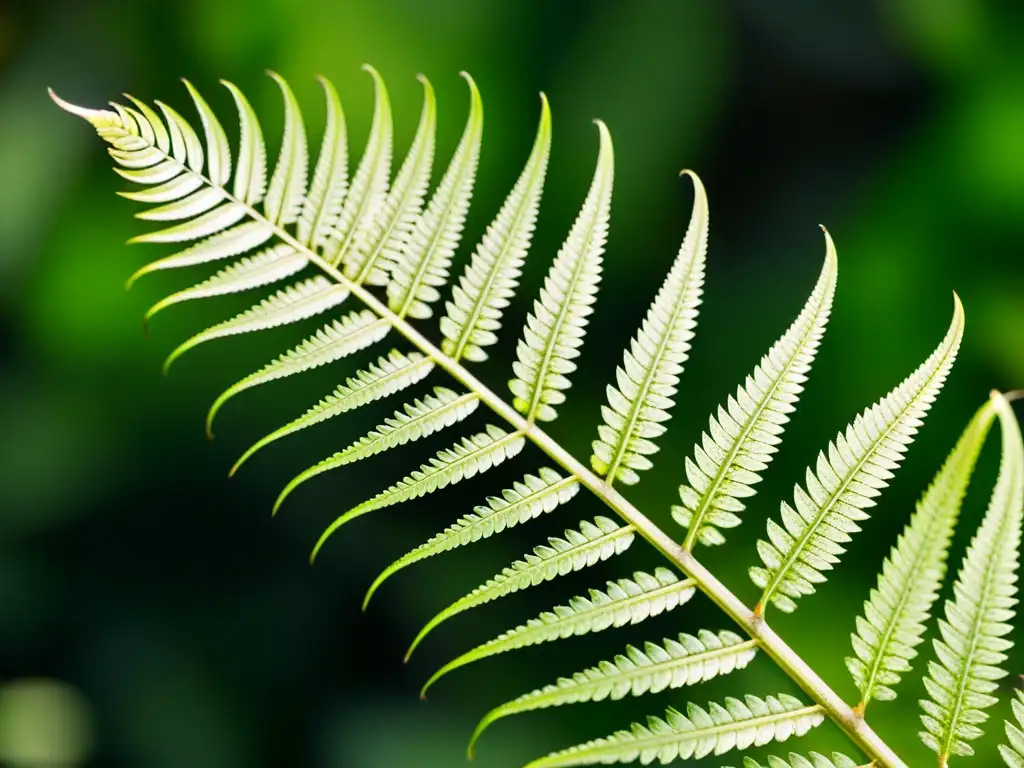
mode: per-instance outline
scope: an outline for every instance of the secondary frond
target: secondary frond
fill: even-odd
[[[391,417],[348,447],[302,472],[289,482],[275,505],[275,513],[287,496],[303,483],[321,474],[433,434],[464,420],[476,410],[479,404],[479,396],[475,393],[459,394],[445,387],[435,387],[434,393],[406,404]]]
[[[732,750],[742,750],[803,735],[823,722],[825,715],[819,706],[806,706],[791,696],[781,695],[762,699],[747,694],[743,700],[728,697],[723,705],[712,703],[705,709],[689,703],[685,715],[670,707],[665,718],[649,717],[646,726],[635,722],[631,729],[550,755],[530,763],[526,768],[563,768],[574,766],[638,762],[642,764],[657,762],[665,764],[678,759],[699,759],[711,754],[720,755]]]
[[[1007,399],[998,393],[992,394],[1001,427],[1002,456],[998,478],[984,519],[968,550],[954,586],[954,599],[946,602],[944,619],[939,620],[940,638],[932,642],[937,659],[930,662],[924,683],[930,699],[922,700],[924,730],[920,735],[925,744],[939,755],[939,766],[945,766],[951,756],[969,756],[975,752],[969,743],[982,735],[980,725],[988,719],[987,709],[996,703],[997,681],[1008,673],[1001,666],[1006,659],[1006,651],[1014,644],[1008,639],[1017,601],[1017,572],[1024,514],[1024,446],[1019,425]]]
[[[754,488],[778,450],[785,427],[799,400],[829,319],[836,286],[838,265],[833,240],[825,230],[826,256],[820,275],[802,311],[787,331],[771,348],[737,392],[709,418],[709,426],[694,449],[693,457],[685,460],[687,483],[679,487],[681,505],[672,508],[673,519],[688,530],[683,547],[691,551],[698,542],[707,545],[720,545],[726,540],[722,530],[739,526],[745,503],[741,500],[756,494]]]
[[[442,450],[427,464],[390,488],[347,512],[334,521],[319,539],[310,557],[312,562],[329,537],[340,527],[350,521],[369,512],[417,498],[482,473],[518,454],[525,444],[525,439],[520,432],[508,433],[494,425],[488,425],[486,431],[463,439],[449,449]],[[283,500],[283,495],[275,505],[276,510]]]
[[[751,757],[744,757],[744,768],[857,768],[857,763],[850,758],[839,753],[833,753],[831,758],[812,751],[807,758],[791,752],[787,759],[769,756],[764,764],[760,763]],[[871,768],[869,765],[861,768]]]
[[[946,336],[929,358],[903,382],[877,403],[864,411],[820,453],[815,468],[807,468],[805,489],[796,485],[794,506],[782,502],[782,526],[769,519],[767,528],[770,542],[758,541],[758,552],[765,567],[750,568],[750,577],[764,591],[755,611],[762,614],[769,602],[785,612],[796,610],[796,600],[815,591],[814,585],[827,579],[823,572],[833,569],[854,533],[860,530],[858,523],[868,518],[867,512],[900,465],[907,450],[944,383],[958,352],[963,333],[964,315],[959,298],[955,297],[954,315]]]
[[[745,667],[754,659],[757,651],[757,640],[746,640],[730,631],[712,632],[702,629],[697,637],[681,633],[677,640],[665,639],[661,645],[650,642],[645,643],[643,651],[631,645],[611,662],[604,662],[513,700],[494,709],[483,718],[474,732],[469,749],[471,757],[475,745],[485,730],[499,719],[533,710],[591,701],[615,700],[694,685]]]
[[[614,174],[614,159],[611,137],[605,124],[598,120],[600,147],[596,170],[583,207],[549,272],[517,346],[517,361],[513,363],[514,379],[508,384],[514,396],[513,406],[531,421],[550,421],[558,416],[554,406],[565,401],[564,390],[571,386],[568,377],[576,368],[575,358],[579,357],[588,318],[592,313],[601,276],[602,261],[607,235]]]
[[[522,173],[494,221],[490,224],[457,285],[453,286],[452,299],[446,305],[447,313],[441,320],[442,350],[454,360],[467,359],[478,363],[488,358],[484,348],[496,343],[502,315],[515,291],[534,231],[550,153],[551,137],[551,117],[547,98],[542,94],[540,123],[530,156]]]
[[[375,363],[348,378],[345,384],[340,385],[329,395],[296,419],[262,438],[249,448],[235,464],[230,473],[232,475],[256,452],[279,439],[405,389],[420,381],[428,375],[435,365],[433,361],[417,352],[405,354],[393,349],[388,355],[380,357]]]
[[[1007,743],[999,746],[999,752],[1007,766],[1011,768],[1024,768],[1024,692],[1017,690],[1011,703],[1013,715],[1015,722],[1005,721],[1004,725]]]
[[[424,213],[420,216],[394,259],[387,291],[389,308],[398,316],[424,320],[432,315],[430,304],[440,298],[439,288],[446,282],[453,257],[461,239],[478,168],[483,126],[483,105],[476,84],[467,73],[462,73],[470,87],[470,112],[463,135],[447,170]]]
[[[625,578],[607,582],[606,592],[591,588],[587,597],[579,596],[570,600],[567,606],[558,606],[455,659],[432,676],[423,689],[423,694],[442,677],[459,668],[491,656],[528,646],[642,622],[648,618],[671,610],[687,602],[694,594],[694,581],[680,578],[667,568],[658,568],[651,574],[636,571],[631,579]]]
[[[872,699],[892,700],[896,695],[892,688],[911,667],[911,661],[916,657],[932,607],[944,580],[949,546],[977,459],[996,413],[994,403],[990,399],[974,416],[948,458],[917,505],[917,509],[883,566],[876,588],[872,590],[863,615],[856,618],[856,632],[851,637],[855,655],[845,661],[862,695],[859,709],[862,713]]]
[[[599,437],[593,443],[592,467],[599,476],[629,485],[639,482],[638,472],[653,467],[649,457],[659,449],[653,440],[665,432],[683,366],[689,355],[703,289],[709,220],[708,202],[703,186],[695,174],[686,171],[694,184],[694,201],[688,230],[671,270],[649,310],[641,327],[625,352],[622,366],[616,369],[616,385],[606,386],[608,402],[601,410],[604,423],[598,427]]]
[[[579,482],[574,476],[564,477],[544,466],[536,475],[527,474],[510,489],[505,489],[500,497],[492,496],[487,498],[487,505],[476,506],[473,512],[462,517],[458,521],[393,563],[379,575],[367,592],[363,606],[364,611],[375,593],[386,580],[399,571],[422,560],[486,538],[550,512],[575,496],[579,489]]]
[[[636,538],[632,526],[621,526],[606,517],[597,517],[593,523],[582,521],[579,530],[567,529],[564,538],[550,537],[547,544],[538,546],[521,560],[516,561],[483,584],[436,615],[418,634],[406,654],[407,661],[426,636],[444,622],[458,614],[520,590],[540,584],[596,564],[626,551]]]
[[[326,244],[337,223],[348,188],[348,142],[346,121],[340,98],[334,86],[323,76],[317,78],[324,92],[325,100],[325,128],[317,161],[308,193],[305,199],[297,226],[298,242],[319,250]],[[243,121],[243,147],[245,142],[245,125]],[[255,115],[250,115],[249,119],[255,124]],[[251,108],[246,108],[246,112],[251,114]],[[240,103],[240,113],[244,109]]]
[[[304,125],[299,105],[290,87],[281,76],[273,72],[268,72],[269,76],[279,85],[284,101],[284,131],[281,150],[267,189],[264,205],[267,217],[273,224],[281,226],[292,224],[298,220],[304,206],[308,174],[308,148]],[[215,178],[215,183],[221,183]]]

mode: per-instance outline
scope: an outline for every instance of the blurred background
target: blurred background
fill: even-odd
[[[529,154],[542,89],[554,107],[554,148],[537,238],[498,350],[478,373],[501,392],[524,315],[584,195],[596,154],[595,116],[606,120],[616,140],[617,184],[603,290],[571,396],[550,431],[583,459],[595,434],[604,387],[674,256],[688,219],[692,193],[678,169],[698,170],[710,192],[712,224],[705,304],[672,423],[653,470],[626,495],[669,531],[682,465],[710,412],[737,385],[799,311],[821,267],[823,222],[835,236],[842,267],[835,312],[804,400],[743,527],[703,559],[747,601],[757,597],[745,574],[767,518],[838,429],[910,372],[943,336],[957,290],[967,307],[968,331],[958,366],[902,471],[832,580],[793,617],[775,616],[775,626],[851,701],[856,693],[843,665],[854,616],[914,502],[989,389],[1024,386],[1024,5],[979,0],[790,2],[645,0],[641,2],[237,0],[7,2],[0,6],[0,592],[0,765],[177,768],[447,768],[464,764],[464,746],[477,719],[492,706],[642,642],[730,623],[704,598],[642,625],[495,658],[444,679],[424,704],[416,695],[424,678],[455,655],[592,586],[660,563],[643,543],[625,557],[449,621],[403,666],[404,647],[427,618],[547,537],[603,511],[585,492],[550,517],[401,574],[361,613],[362,591],[384,566],[544,461],[537,451],[444,493],[361,519],[332,540],[314,569],[307,551],[328,522],[455,439],[455,431],[308,483],[272,521],[269,503],[292,475],[362,435],[401,401],[366,409],[265,450],[229,482],[226,470],[251,442],[304,410],[381,350],[240,397],[225,409],[213,444],[202,433],[204,410],[218,393],[320,325],[203,345],[162,378],[159,362],[181,339],[250,305],[252,295],[177,307],[157,317],[147,343],[139,319],[152,302],[205,276],[179,273],[147,278],[125,294],[125,277],[170,249],[124,243],[144,230],[92,129],[52,106],[44,90],[96,107],[126,91],[194,114],[178,78],[191,78],[234,132],[232,105],[218,78],[239,83],[257,107],[273,153],[281,126],[278,91],[262,72],[271,67],[293,82],[316,147],[323,113],[315,74],[329,75],[343,95],[354,155],[361,151],[372,108],[371,82],[358,65],[374,63],[391,86],[399,156],[410,142],[420,107],[419,71],[432,78],[440,101],[439,163],[446,163],[462,128],[467,98],[458,70],[472,71],[484,95],[487,126],[475,202],[455,269],[460,269]],[[738,693],[798,692],[763,658],[741,673],[697,688],[510,719],[484,736],[477,765],[504,768],[624,726],[646,714]],[[917,739],[919,680],[904,681],[897,704],[874,704],[874,723],[913,766],[931,760]],[[981,516],[997,461],[990,445],[966,508],[954,560]],[[995,713],[976,763],[993,765],[1005,703]],[[826,724],[798,748],[853,750]]]

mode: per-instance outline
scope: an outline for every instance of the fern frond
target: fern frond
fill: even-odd
[[[238,113],[240,128],[240,135],[238,159],[234,173],[233,197],[250,206],[257,206],[263,199],[267,186],[267,154],[262,130],[258,118],[249,101],[238,87],[232,83],[222,80],[221,82],[230,92],[235,102]],[[150,117],[150,122],[155,125],[159,122]]]
[[[394,263],[404,245],[411,237],[422,209],[429,182],[434,157],[436,125],[436,100],[433,88],[426,78],[420,74],[419,79],[424,88],[424,102],[419,125],[411,147],[378,214],[367,221],[364,230],[356,236],[343,260],[345,275],[357,284],[386,285]]]
[[[378,213],[386,198],[390,180],[393,146],[393,126],[390,100],[385,83],[376,69],[364,63],[363,68],[373,79],[375,103],[369,136],[360,162],[346,195],[339,215],[323,248],[324,259],[333,266],[337,266],[347,254],[357,234],[365,229]]]
[[[297,221],[302,211],[306,191],[308,167],[308,149],[303,121],[298,103],[291,89],[283,78],[275,72],[268,72],[269,76],[277,83],[282,93],[285,107],[284,128],[281,150],[267,190],[264,207],[268,219],[276,225],[288,225]]]
[[[998,478],[984,519],[968,550],[954,586],[954,599],[945,603],[945,618],[939,620],[941,638],[933,641],[937,660],[930,661],[925,686],[930,698],[922,701],[924,730],[920,735],[925,744],[939,755],[939,765],[945,766],[951,756],[970,756],[975,750],[968,744],[983,734],[979,726],[989,718],[985,711],[997,702],[998,681],[1008,673],[1000,666],[1006,659],[1006,651],[1014,644],[1008,639],[1015,610],[1022,521],[1024,517],[1024,446],[1019,425],[1007,399],[998,393],[992,394],[1001,427],[1002,456]]]
[[[592,313],[602,269],[602,257],[607,236],[614,174],[614,157],[611,137],[604,123],[596,120],[599,129],[600,147],[596,170],[583,207],[549,272],[517,346],[517,361],[513,363],[514,378],[508,384],[514,396],[513,406],[531,421],[550,421],[558,416],[554,406],[565,401],[564,390],[571,386],[568,377],[577,367],[574,361],[580,353],[588,317]]]
[[[525,444],[525,437],[519,432],[508,433],[494,425],[488,425],[486,431],[463,439],[450,448],[440,451],[430,463],[421,465],[420,469],[374,497],[348,511],[333,522],[319,539],[310,557],[312,563],[328,539],[338,528],[355,518],[376,510],[417,498],[482,473],[518,454]],[[283,499],[278,499],[278,508]]]
[[[694,450],[693,458],[687,457],[685,467],[688,483],[679,487],[681,505],[672,508],[673,519],[688,530],[683,547],[691,551],[697,542],[707,545],[720,545],[726,540],[721,530],[738,526],[741,521],[739,514],[746,508],[742,499],[756,494],[754,488],[777,452],[785,428],[802,392],[829,318],[837,281],[837,260],[833,241],[826,230],[826,256],[820,275],[811,294],[798,317],[784,334],[771,348],[737,392],[709,418],[709,427]]]
[[[664,422],[669,419],[683,365],[688,357],[697,321],[704,280],[709,210],[704,188],[695,174],[685,172],[690,176],[694,186],[694,202],[687,234],[667,278],[651,306],[641,327],[624,353],[623,365],[615,370],[617,386],[607,385],[608,405],[601,408],[604,423],[598,427],[599,438],[593,442],[592,466],[599,476],[629,485],[639,482],[638,472],[653,467],[649,457],[659,449],[652,440],[666,432]]]
[[[186,78],[183,82],[195,105],[203,126],[206,142],[207,156],[207,175],[214,185],[222,187],[227,183],[231,175],[232,167],[230,150],[226,133],[215,115],[205,100]]]
[[[812,751],[807,758],[791,752],[787,759],[772,756],[768,756],[764,765],[749,757],[744,758],[744,768],[857,768],[856,762],[850,758],[839,753],[833,753],[831,758]],[[871,766],[864,766],[861,768],[871,768]]]
[[[582,521],[579,530],[566,529],[565,538],[549,537],[547,545],[540,545],[522,559],[516,561],[480,586],[439,613],[421,630],[411,645],[405,657],[407,662],[426,636],[444,622],[458,614],[523,589],[540,584],[596,564],[626,551],[636,538],[632,526],[621,526],[606,517],[597,517],[593,523]]]
[[[896,695],[892,688],[911,667],[911,661],[916,657],[932,607],[945,576],[948,551],[963,501],[978,457],[996,413],[994,403],[990,400],[974,416],[943,466],[919,502],[916,511],[883,566],[877,585],[866,602],[864,615],[856,618],[856,633],[851,635],[855,656],[847,659],[846,663],[861,693],[859,709],[862,713],[871,699],[892,700]]]
[[[340,98],[333,84],[321,75],[318,79],[324,92],[326,117],[324,133],[312,179],[297,226],[297,238],[299,242],[314,249],[323,248],[337,224],[348,189],[348,142],[346,121]]]
[[[697,637],[683,633],[675,640],[667,639],[660,645],[648,641],[641,650],[631,645],[611,662],[604,662],[515,699],[492,710],[479,722],[468,749],[471,757],[475,745],[485,730],[499,719],[533,710],[591,701],[615,700],[694,685],[745,667],[753,660],[757,651],[757,641],[744,639],[733,632],[723,631],[716,633],[701,629]]]
[[[207,433],[212,436],[212,424],[219,410],[233,397],[246,390],[334,362],[383,340],[391,326],[368,309],[352,312],[326,325],[300,344],[231,386],[218,396],[207,414]]]
[[[1007,766],[1011,768],[1024,768],[1024,692],[1017,690],[1011,703],[1015,724],[1005,720],[1004,725],[1007,743],[999,746],[999,752]]]
[[[393,349],[388,355],[382,356],[373,364],[348,378],[345,384],[340,385],[329,395],[298,418],[260,439],[243,454],[230,471],[230,475],[234,475],[244,462],[259,450],[286,436],[315,425],[356,408],[406,389],[426,377],[435,365],[432,360],[416,352],[405,354]]]
[[[503,491],[501,497],[487,497],[487,506],[476,506],[474,512],[460,518],[457,522],[393,563],[378,576],[367,592],[362,606],[365,611],[376,590],[389,578],[399,571],[422,560],[483,539],[550,512],[576,495],[580,486],[575,476],[563,477],[550,468],[541,468],[537,476],[528,474],[511,488]]]
[[[138,270],[128,279],[127,284],[129,288],[142,276],[159,270],[174,269],[200,265],[233,257],[264,245],[274,234],[273,228],[263,221],[249,221],[237,225],[212,236],[197,244],[164,258],[159,259],[144,266]],[[126,196],[130,194],[137,200],[140,193],[122,193]]]
[[[440,297],[438,288],[446,282],[451,261],[461,239],[475,181],[481,146],[483,123],[483,106],[476,84],[468,74],[462,72],[470,87],[470,112],[463,135],[447,170],[425,211],[417,220],[415,227],[404,241],[393,263],[391,277],[387,290],[389,309],[400,317],[423,319],[431,317],[432,311],[429,305]]]
[[[960,347],[964,322],[962,306],[957,296],[952,322],[944,339],[928,359],[902,383],[877,403],[864,411],[819,455],[815,470],[809,467],[806,474],[807,491],[796,485],[794,507],[782,502],[782,526],[769,519],[768,530],[770,542],[758,541],[758,552],[765,567],[750,568],[752,582],[764,590],[755,612],[762,614],[769,602],[786,613],[796,609],[796,600],[815,591],[814,585],[827,579],[824,573],[834,567],[854,533],[860,530],[858,523],[869,517],[865,510],[875,505],[875,499],[888,484],[943,385]]]
[[[422,695],[440,678],[461,667],[494,655],[537,644],[602,631],[608,628],[640,623],[649,617],[670,611],[688,601],[694,593],[694,581],[680,578],[667,568],[657,568],[653,574],[635,572],[632,579],[626,578],[608,582],[606,591],[591,589],[587,597],[579,596],[572,599],[567,606],[558,606],[478,647],[464,654],[445,666],[432,676],[423,688]]]
[[[279,496],[274,508],[275,514],[287,497],[301,484],[323,473],[433,434],[462,421],[474,412],[479,404],[479,394],[473,393],[460,395],[444,387],[435,387],[434,393],[405,405],[403,410],[395,411],[393,416],[345,449],[305,470],[291,480]]]
[[[665,718],[649,717],[646,726],[635,722],[631,729],[550,755],[530,763],[526,768],[562,768],[573,766],[637,762],[647,764],[657,761],[666,764],[677,759],[699,759],[711,754],[720,755],[733,749],[741,750],[803,735],[823,722],[825,715],[819,706],[807,707],[791,696],[781,695],[762,699],[747,694],[743,701],[728,697],[723,706],[712,702],[707,710],[689,703],[685,715],[670,707]]]
[[[488,358],[484,348],[496,343],[502,315],[514,293],[534,232],[550,154],[551,136],[551,117],[547,99],[542,93],[540,122],[531,154],[520,177],[478,246],[457,285],[453,286],[452,299],[446,303],[447,314],[441,318],[442,350],[454,360],[467,359],[478,363]]]
[[[211,327],[195,335],[177,347],[168,357],[164,365],[165,373],[173,362],[186,352],[203,343],[228,336],[260,331],[296,322],[313,317],[343,303],[350,293],[347,287],[333,282],[322,276],[316,276],[281,290],[233,318]]]

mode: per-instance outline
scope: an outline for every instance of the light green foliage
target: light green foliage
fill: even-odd
[[[426,636],[443,622],[460,613],[521,590],[598,563],[627,550],[634,541],[634,532],[630,526],[622,527],[606,517],[597,517],[593,523],[583,520],[578,531],[570,529],[565,531],[565,538],[550,537],[547,544],[536,547],[531,554],[526,555],[438,614],[417,635],[406,656],[407,660]]]
[[[928,359],[902,383],[880,401],[863,412],[819,455],[816,467],[807,469],[806,489],[796,486],[794,506],[782,502],[782,525],[768,520],[769,541],[758,541],[758,552],[765,567],[751,568],[751,580],[764,590],[758,605],[762,611],[769,602],[785,612],[795,611],[797,598],[815,592],[814,585],[826,581],[825,573],[837,563],[852,535],[860,530],[858,523],[868,517],[867,512],[893,475],[943,385],[958,352],[963,333],[964,317],[961,304],[957,297],[952,323],[944,339]]]
[[[512,365],[515,376],[509,385],[514,397],[513,406],[531,421],[552,421],[557,415],[554,406],[565,401],[564,390],[570,386],[568,375],[575,371],[589,315],[592,314],[602,270],[602,256],[607,237],[614,172],[614,159],[611,137],[605,124],[599,121],[600,149],[596,170],[584,205],[548,274],[517,347],[517,361]]]
[[[561,768],[569,766],[639,762],[645,764],[656,762],[668,763],[678,759],[699,759],[711,754],[720,755],[734,749],[741,750],[804,734],[824,721],[824,715],[818,706],[807,707],[793,697],[782,694],[762,699],[748,694],[743,700],[728,697],[722,705],[711,703],[706,710],[692,703],[687,706],[685,714],[670,708],[664,718],[649,717],[646,725],[636,723],[628,730],[556,753],[530,763],[527,768]]]
[[[473,512],[462,517],[456,522],[395,562],[382,572],[368,590],[364,602],[364,610],[380,585],[397,572],[419,561],[486,538],[550,512],[576,495],[579,489],[579,481],[574,477],[563,477],[551,469],[541,468],[537,476],[528,474],[499,497],[487,497],[487,505],[476,506]]]
[[[997,393],[992,393],[1001,427],[1002,453],[999,475],[984,519],[967,552],[954,586],[954,599],[946,602],[944,619],[939,620],[940,638],[933,641],[936,660],[929,662],[925,685],[930,699],[920,701],[924,710],[922,740],[939,755],[940,765],[945,765],[951,756],[968,756],[974,753],[969,743],[984,734],[979,726],[989,718],[985,710],[997,703],[997,681],[1008,673],[1001,666],[1012,643],[1008,638],[1015,611],[1021,528],[1024,517],[1024,448],[1019,425],[1007,400]]]
[[[389,488],[350,510],[334,521],[319,539],[311,555],[312,562],[329,537],[340,527],[350,521],[369,512],[417,498],[487,471],[500,463],[517,455],[523,448],[526,439],[518,432],[510,433],[490,424],[484,432],[462,439],[451,448],[440,451],[435,457],[405,478]],[[279,508],[288,490],[278,500],[275,509]]]
[[[453,286],[452,299],[446,303],[447,313],[440,321],[440,328],[443,335],[442,350],[456,361],[462,358],[478,362],[488,358],[483,348],[495,344],[502,315],[515,291],[534,231],[549,158],[551,141],[551,117],[547,99],[542,95],[542,110],[539,127],[532,151],[522,174],[478,246],[457,285]]]
[[[391,179],[394,145],[391,101],[381,74],[367,65],[374,89],[374,113],[364,151],[351,177],[346,120],[337,91],[323,78],[325,128],[312,172],[305,122],[290,86],[271,72],[284,104],[283,135],[277,156],[269,158],[261,124],[246,95],[226,81],[238,117],[237,146],[197,88],[185,82],[200,130],[165,103],[135,100],[94,111],[52,97],[60,107],[88,121],[109,146],[116,172],[136,188],[118,194],[140,205],[137,217],[155,227],[130,242],[174,244],[173,252],[137,269],[127,283],[163,270],[206,267],[206,274],[153,305],[146,320],[172,305],[258,289],[269,295],[249,310],[196,334],[172,352],[166,364],[204,341],[296,323],[355,300],[360,305],[227,389],[209,409],[207,429],[224,403],[246,389],[325,366],[397,334],[409,351],[394,349],[351,376],[306,412],[252,444],[231,472],[272,442],[412,387],[434,371],[456,382],[406,403],[362,438],[298,476],[281,492],[273,511],[306,478],[410,444],[487,409],[486,431],[462,438],[384,491],[339,516],[319,538],[311,560],[337,529],[358,516],[429,494],[512,459],[531,441],[551,463],[494,496],[385,568],[367,592],[364,608],[381,584],[401,569],[551,513],[586,488],[622,521],[600,516],[538,547],[438,614],[415,640],[458,613],[611,558],[642,538],[673,565],[618,578],[479,645],[438,670],[423,690],[454,669],[507,651],[633,624],[683,605],[700,589],[747,635],[705,631],[635,648],[494,708],[476,728],[473,744],[491,723],[508,715],[580,702],[619,699],[691,685],[744,668],[757,654],[773,662],[815,702],[807,707],[789,696],[730,698],[704,709],[695,706],[535,761],[530,768],[695,759],[787,739],[831,718],[875,768],[907,768],[862,715],[869,701],[894,697],[892,687],[909,672],[942,580],[961,504],[988,428],[998,415],[1002,430],[1002,464],[986,517],[968,551],[929,666],[923,737],[945,767],[951,755],[970,755],[1002,675],[1016,595],[1016,572],[1024,507],[1024,446],[1008,398],[996,395],[975,417],[921,501],[881,572],[853,634],[854,657],[847,662],[863,698],[858,708],[849,706],[763,618],[769,603],[787,612],[825,580],[898,467],[949,373],[960,344],[965,319],[958,299],[946,339],[910,377],[858,417],[820,454],[758,549],[763,566],[750,569],[762,599],[751,609],[691,553],[697,543],[722,544],[779,448],[785,426],[796,408],[830,315],[837,277],[835,248],[827,232],[825,264],[801,314],[715,414],[690,457],[668,462],[682,484],[674,519],[689,530],[681,546],[613,486],[636,483],[663,435],[692,342],[704,284],[709,208],[703,185],[691,172],[695,193],[687,234],[671,268],[609,386],[589,469],[539,426],[555,418],[574,374],[600,283],[614,180],[613,140],[600,120],[597,166],[583,205],[549,271],[518,343],[509,403],[469,372],[463,363],[486,360],[520,279],[537,224],[553,138],[550,107],[542,95],[538,129],[525,167],[472,253],[433,335],[414,322],[432,316],[463,236],[482,146],[483,103],[469,75],[470,106],[461,139],[431,196],[437,114],[435,92],[425,76],[418,128],[395,179]],[[1011,768],[1024,767],[1024,697],[1018,695],[1000,754]],[[767,758],[766,768],[852,768],[853,759],[809,753]]]
[[[593,442],[592,467],[598,475],[629,485],[639,482],[639,471],[650,469],[653,465],[648,457],[659,449],[652,440],[664,434],[680,376],[691,347],[704,280],[709,215],[706,195],[700,180],[691,173],[694,186],[694,203],[687,234],[669,274],[651,306],[641,327],[625,352],[622,366],[616,369],[616,385],[606,386],[608,403],[601,411],[604,423],[598,427],[599,438]]]
[[[724,631],[716,633],[701,629],[698,636],[680,634],[676,640],[666,639],[660,644],[645,642],[643,650],[630,645],[610,662],[604,662],[515,699],[492,710],[477,726],[470,747],[470,753],[484,730],[499,719],[532,710],[590,701],[614,700],[693,685],[746,667],[756,655],[756,641],[744,639],[732,632]]]
[[[1006,721],[1004,725],[1007,743],[999,746],[999,752],[1007,766],[1011,768],[1024,768],[1024,692],[1017,690],[1012,701],[1012,710],[1015,722]]]
[[[787,331],[772,347],[734,396],[709,417],[709,427],[694,450],[693,458],[687,457],[684,467],[688,483],[679,487],[681,505],[672,508],[673,519],[688,530],[683,546],[691,551],[697,542],[707,545],[721,545],[725,540],[722,530],[739,526],[745,505],[742,499],[756,494],[754,487],[778,450],[786,424],[795,410],[829,318],[837,280],[837,259],[831,236],[825,231],[826,259],[819,278],[801,313]]]
[[[450,265],[461,238],[476,176],[481,146],[483,125],[483,105],[476,84],[468,74],[462,73],[469,84],[471,96],[470,112],[464,132],[450,165],[426,209],[402,243],[400,250],[394,259],[387,288],[389,307],[397,316],[424,319],[432,315],[430,304],[440,299],[439,289],[447,281]]]
[[[865,603],[865,613],[856,620],[856,633],[851,636],[855,656],[847,659],[847,665],[861,693],[862,710],[872,699],[892,700],[896,695],[892,688],[911,668],[911,662],[917,655],[916,647],[922,642],[926,623],[945,576],[948,549],[973,470],[995,415],[995,405],[990,400],[978,412],[968,425],[949,457],[918,504],[915,513],[884,564],[875,589]]]
[[[321,474],[432,434],[462,421],[475,411],[479,403],[479,396],[473,393],[460,395],[445,387],[436,387],[434,393],[408,403],[382,424],[342,451],[336,453],[297,475],[282,492],[275,507],[275,511],[287,496],[301,484]]]
[[[637,572],[631,577],[608,582],[605,591],[591,589],[586,597],[574,597],[566,606],[558,606],[480,646],[464,654],[441,669],[424,686],[423,693],[443,676],[458,668],[494,655],[536,644],[638,623],[684,604],[693,596],[694,584],[688,579],[681,579],[667,568],[657,568],[653,574]]]

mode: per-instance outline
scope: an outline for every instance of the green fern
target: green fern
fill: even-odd
[[[999,752],[1007,766],[1011,768],[1024,768],[1024,692],[1017,690],[1012,701],[1012,710],[1015,723],[1005,721],[1005,732],[1007,743],[999,746]]]
[[[743,632],[704,632],[640,646],[494,708],[479,724],[472,743],[497,719],[534,710],[675,689],[743,669],[757,657],[769,658],[813,700],[807,707],[789,696],[736,699],[679,712],[534,761],[533,768],[700,758],[800,736],[827,718],[837,725],[874,768],[905,768],[906,764],[863,718],[869,700],[892,698],[892,687],[908,672],[942,581],[960,506],[988,427],[997,415],[1002,429],[1002,466],[986,519],[969,550],[928,669],[924,739],[941,757],[970,754],[1001,674],[1016,591],[1015,569],[1024,503],[1024,450],[1008,398],[996,395],[975,417],[926,494],[884,567],[856,626],[850,670],[861,692],[861,705],[852,708],[764,620],[769,603],[787,612],[823,583],[899,466],[956,358],[965,319],[958,299],[948,334],[933,354],[905,381],[860,415],[820,454],[758,549],[763,564],[750,571],[762,597],[751,609],[692,553],[696,544],[722,545],[774,457],[809,374],[831,312],[837,277],[836,249],[827,231],[825,265],[801,313],[737,390],[714,414],[690,458],[674,462],[681,502],[671,514],[687,531],[681,545],[618,492],[648,470],[672,411],[703,295],[710,212],[704,186],[691,171],[694,193],[688,230],[670,270],[607,389],[589,468],[540,427],[554,419],[575,374],[601,279],[615,169],[611,133],[598,120],[599,152],[589,191],[521,330],[508,403],[465,366],[488,358],[523,271],[538,217],[552,143],[551,111],[543,95],[537,132],[523,169],[474,249],[440,316],[435,344],[416,322],[433,316],[464,236],[482,146],[483,100],[469,75],[470,107],[462,137],[435,189],[431,189],[438,104],[426,77],[418,129],[396,176],[391,178],[394,149],[392,105],[382,76],[367,66],[375,90],[373,120],[364,151],[351,177],[344,110],[337,92],[324,78],[324,135],[314,164],[300,107],[287,82],[272,73],[284,103],[284,129],[280,149],[271,160],[255,110],[237,87],[225,82],[237,110],[239,133],[235,154],[224,127],[194,85],[186,84],[201,130],[165,103],[136,100],[99,110],[76,107],[51,94],[60,107],[89,121],[109,145],[118,175],[140,188],[119,193],[143,207],[137,217],[158,227],[131,242],[176,244],[177,251],[137,269],[128,283],[158,271],[206,267],[211,273],[150,307],[147,320],[170,306],[249,291],[265,293],[252,308],[196,334],[172,351],[167,364],[206,341],[283,326],[341,310],[316,332],[219,395],[207,415],[208,431],[221,407],[244,390],[330,366],[389,337],[396,347],[342,381],[328,396],[254,443],[230,471],[282,438],[410,388],[434,372],[455,382],[399,404],[391,418],[289,483],[274,508],[308,477],[389,451],[410,450],[421,437],[459,424],[474,411],[488,411],[485,431],[463,437],[387,489],[339,516],[315,544],[314,558],[337,528],[366,513],[411,501],[516,458],[529,441],[548,457],[545,464],[389,565],[369,588],[363,608],[386,579],[405,568],[552,513],[586,488],[622,520],[600,517],[553,537],[438,614],[414,642],[454,615],[610,558],[643,538],[669,564],[612,580],[455,658],[431,677],[423,691],[450,671],[503,652],[632,624],[674,609],[701,591]],[[766,759],[769,768],[851,768],[853,759],[813,753]],[[1011,767],[1023,764],[1021,728],[1008,724],[1003,756]]]

